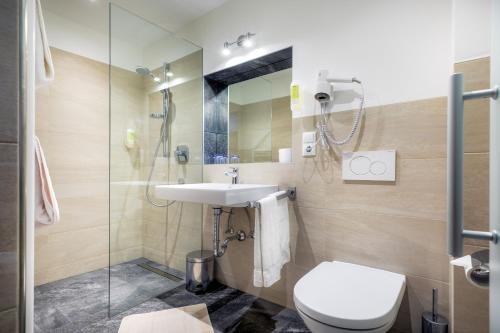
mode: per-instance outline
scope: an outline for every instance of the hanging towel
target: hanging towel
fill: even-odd
[[[44,154],[38,138],[35,135],[35,158],[36,162],[35,169],[35,221],[44,224],[53,224],[59,221],[60,216],[58,204],[56,199]]]
[[[40,0],[36,0],[36,20],[35,31],[36,35],[35,46],[35,77],[36,87],[42,86],[46,84],[54,79],[54,66],[52,60],[49,44],[46,33],[41,4],[40,5]]]
[[[259,200],[260,206],[255,215],[254,246],[254,286],[259,287],[269,287],[281,279],[281,268],[290,260],[290,237],[288,207],[288,198],[277,200],[277,196],[287,192],[281,191]]]

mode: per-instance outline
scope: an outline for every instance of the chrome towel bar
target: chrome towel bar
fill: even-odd
[[[296,187],[289,187],[286,192],[278,196],[277,195],[277,200],[281,200],[282,199],[287,198],[292,201],[296,199]],[[260,203],[257,201],[249,201],[247,205],[247,207],[252,208],[256,208],[260,209]]]

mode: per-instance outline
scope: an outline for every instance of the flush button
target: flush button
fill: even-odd
[[[381,151],[370,151],[348,152],[344,152],[342,156],[342,179],[350,181],[389,181],[394,182],[396,179],[395,175],[396,165],[396,150],[383,150]]]
[[[349,166],[352,173],[356,175],[364,175],[370,172],[370,164],[371,162],[369,158],[365,156],[358,156],[351,159]]]
[[[387,168],[385,163],[381,161],[375,161],[371,163],[370,168],[370,173],[374,175],[382,175],[386,172]]]

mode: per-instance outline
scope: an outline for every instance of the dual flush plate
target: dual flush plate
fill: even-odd
[[[343,180],[354,181],[358,180],[375,181],[395,181],[396,157],[396,150],[382,150],[380,151],[347,152],[343,153],[342,168],[342,176]]]
[[[396,150],[381,150],[379,151],[370,151],[348,152],[343,152],[342,167],[342,179],[348,181],[395,181],[396,159]],[[316,156],[316,132],[304,132],[302,139],[302,157],[311,157]]]

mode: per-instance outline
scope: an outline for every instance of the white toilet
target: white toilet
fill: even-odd
[[[294,302],[299,314],[309,329],[314,333],[350,333],[354,331],[358,333],[385,333],[391,328],[396,318],[405,290],[405,276],[400,274],[358,265],[336,261],[321,263],[299,280],[294,287]]]

